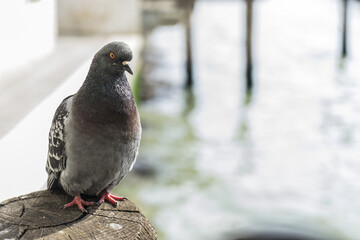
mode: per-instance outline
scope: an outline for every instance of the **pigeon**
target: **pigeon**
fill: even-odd
[[[99,50],[94,56],[86,78],[79,90],[74,94],[64,99],[56,110],[49,133],[49,144],[46,168],[48,174],[47,189],[61,188],[68,194],[75,198],[70,202],[62,207],[65,208],[76,205],[81,211],[86,212],[85,206],[94,205],[94,202],[85,201],[81,195],[87,195],[100,197],[98,204],[107,201],[117,206],[117,200],[123,200],[127,198],[116,196],[110,193],[132,168],[136,160],[140,143],[142,129],[139,115],[132,91],[124,71],[133,74],[129,64],[132,58],[132,52],[129,46],[123,42],[111,42]]]

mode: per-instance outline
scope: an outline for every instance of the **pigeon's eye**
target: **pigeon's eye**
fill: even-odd
[[[110,55],[109,55],[111,59],[114,59],[115,58],[115,54],[112,52],[110,52]]]

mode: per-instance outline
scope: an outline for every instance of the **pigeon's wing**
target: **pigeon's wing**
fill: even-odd
[[[67,157],[65,151],[65,141],[64,137],[65,133],[65,121],[68,116],[70,112],[69,110],[73,95],[71,95],[63,100],[59,107],[57,109],[55,113],[49,133],[49,144],[47,162],[46,166],[46,170],[48,174],[47,188],[49,189],[54,188],[58,186],[58,179],[61,171],[65,169],[66,165],[66,161]]]

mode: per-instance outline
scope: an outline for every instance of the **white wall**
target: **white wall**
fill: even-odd
[[[51,51],[53,47],[57,33],[56,23],[55,0],[0,0],[0,71],[4,69],[25,63],[32,59],[43,55]]]

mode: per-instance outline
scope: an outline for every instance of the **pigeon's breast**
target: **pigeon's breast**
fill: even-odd
[[[68,121],[65,138],[66,138],[67,167],[63,172],[61,178],[61,185],[68,184],[71,192],[77,192],[95,195],[106,188],[116,186],[130,169],[136,157],[140,141],[141,129],[139,120],[134,124],[129,121],[124,124],[124,117],[115,121],[105,121],[95,122],[76,119],[71,119],[74,117],[71,113],[67,121]]]

